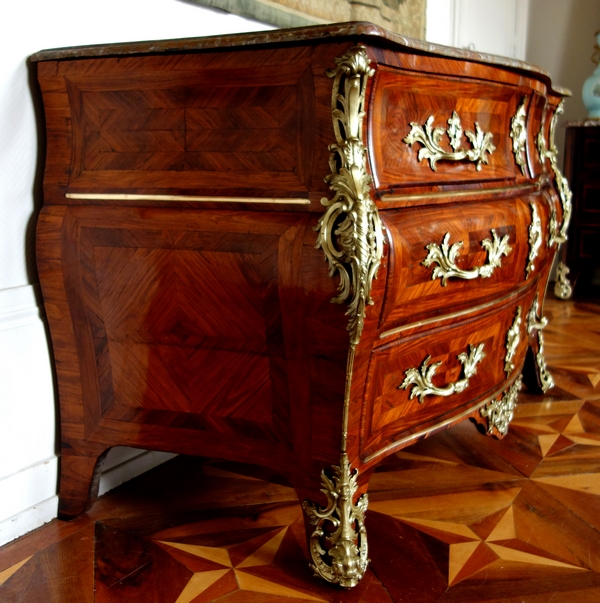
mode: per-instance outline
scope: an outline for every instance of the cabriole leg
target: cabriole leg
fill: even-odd
[[[101,466],[108,451],[100,451],[96,454],[91,456],[83,456],[77,455],[63,448],[60,461],[59,509],[58,516],[62,519],[71,519],[86,511],[97,498]]]
[[[331,469],[331,477],[327,476],[324,470],[321,475],[321,491],[327,496],[327,506],[322,508],[310,501],[304,501],[302,505],[308,522],[313,529],[308,542],[312,562],[310,566],[317,575],[332,583],[348,588],[356,586],[365,573],[369,562],[367,537],[364,519],[368,504],[368,496],[363,492],[354,504],[354,497],[358,489],[358,470],[351,470],[347,454],[342,453],[339,466],[334,464]]]

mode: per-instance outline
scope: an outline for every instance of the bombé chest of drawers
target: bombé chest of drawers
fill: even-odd
[[[258,463],[285,474],[303,502],[313,569],[327,580],[349,588],[359,581],[368,563],[365,517],[369,476],[378,461],[429,434],[471,417],[485,433],[502,437],[509,426],[524,370],[530,385],[546,389],[553,384],[543,359],[542,305],[552,259],[565,236],[570,210],[569,189],[558,168],[553,132],[563,95],[542,71],[519,62],[434,46],[397,36],[364,22],[238,36],[50,50],[34,56],[45,109],[47,144],[43,205],[37,229],[37,258],[56,365],[60,402],[61,442],[60,514],[68,519],[84,511],[94,498],[100,462],[110,446],[123,445]]]

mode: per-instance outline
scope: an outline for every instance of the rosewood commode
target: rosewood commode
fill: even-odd
[[[553,88],[546,74],[520,62],[440,47],[394,35],[368,23],[351,24],[226,37],[48,50],[35,55],[46,115],[47,149],[43,207],[38,226],[38,263],[58,375],[62,444],[59,514],[66,519],[83,512],[94,499],[100,461],[110,446],[123,445],[251,462],[285,474],[304,503],[313,569],[327,580],[349,588],[360,580],[368,564],[365,522],[368,479],[377,462],[420,438],[471,417],[489,434],[505,435],[526,366],[530,384],[546,389],[553,384],[543,359],[542,305],[552,260],[565,237],[570,211],[570,191],[558,168],[553,132],[564,92]]]

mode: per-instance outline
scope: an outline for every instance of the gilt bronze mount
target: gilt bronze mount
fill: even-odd
[[[464,133],[471,143],[471,149],[462,148],[462,138],[463,130],[459,115],[454,111],[448,121],[448,128],[438,127],[433,127],[434,115],[429,116],[424,126],[414,122],[410,123],[411,129],[408,135],[404,138],[404,142],[410,146],[418,142],[423,146],[418,153],[418,161],[429,160],[430,168],[435,172],[437,168],[437,162],[441,160],[454,162],[466,160],[476,164],[477,171],[481,171],[482,165],[488,163],[489,157],[496,149],[492,142],[493,134],[483,132],[477,122],[475,122],[475,132],[467,130]],[[452,151],[445,150],[440,143],[444,133],[448,138]]]

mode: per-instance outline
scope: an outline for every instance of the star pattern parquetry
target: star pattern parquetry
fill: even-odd
[[[546,576],[600,570],[598,530],[600,526],[600,475],[596,459],[600,438],[600,401],[576,399],[558,401],[546,408],[526,398],[517,411],[506,441],[493,444],[494,452],[506,455],[504,459],[479,456],[479,446],[470,449],[458,446],[467,428],[459,426],[452,435],[425,441],[397,454],[382,467],[372,480],[370,509],[388,516],[414,530],[440,543],[445,553],[430,544],[431,556],[447,579],[449,588],[464,581],[483,582],[494,577],[500,580],[516,574]],[[588,546],[572,546],[569,534],[574,525],[587,534]],[[538,453],[528,457],[528,465],[522,464],[520,448]],[[384,490],[379,495],[373,490],[377,488]],[[476,441],[468,435],[469,443]],[[460,472],[461,481],[455,479]]]
[[[466,421],[391,455],[379,464],[369,482],[369,508],[366,519],[371,565],[357,588],[346,591],[311,576],[301,508],[289,487],[265,470],[220,461],[180,458],[143,487],[126,485],[115,506],[108,505],[66,532],[39,533],[51,543],[35,549],[26,543],[7,547],[0,566],[0,601],[10,603],[62,603],[73,594],[80,603],[299,603],[310,601],[333,603],[447,603],[583,601],[600,602],[600,326],[600,307],[557,302],[545,306],[550,320],[546,340],[547,361],[557,386],[543,395],[523,391],[507,436],[502,441],[484,436]],[[174,510],[160,496],[166,483],[178,489]],[[202,500],[210,499],[213,506],[198,507],[197,482],[202,482]]]
[[[175,603],[201,603],[212,600],[214,594],[213,590],[218,590],[220,596],[236,590],[248,591],[295,598],[310,601],[324,601],[324,600],[257,574],[253,569],[264,567],[270,568],[288,530],[284,526],[257,538],[230,546],[215,547],[163,541],[159,543],[167,552],[194,572],[191,578],[177,599]],[[207,569],[206,562],[212,566],[216,569]]]
[[[452,586],[494,565],[501,567],[507,562],[526,564],[533,564],[579,571],[587,568],[560,560],[560,557],[527,542],[523,537],[527,532],[515,524],[515,510],[512,505],[498,510],[485,504],[468,506],[464,504],[457,508],[450,498],[448,507],[433,514],[441,519],[429,519],[418,516],[394,516],[404,523],[441,541],[448,545],[448,585]]]

